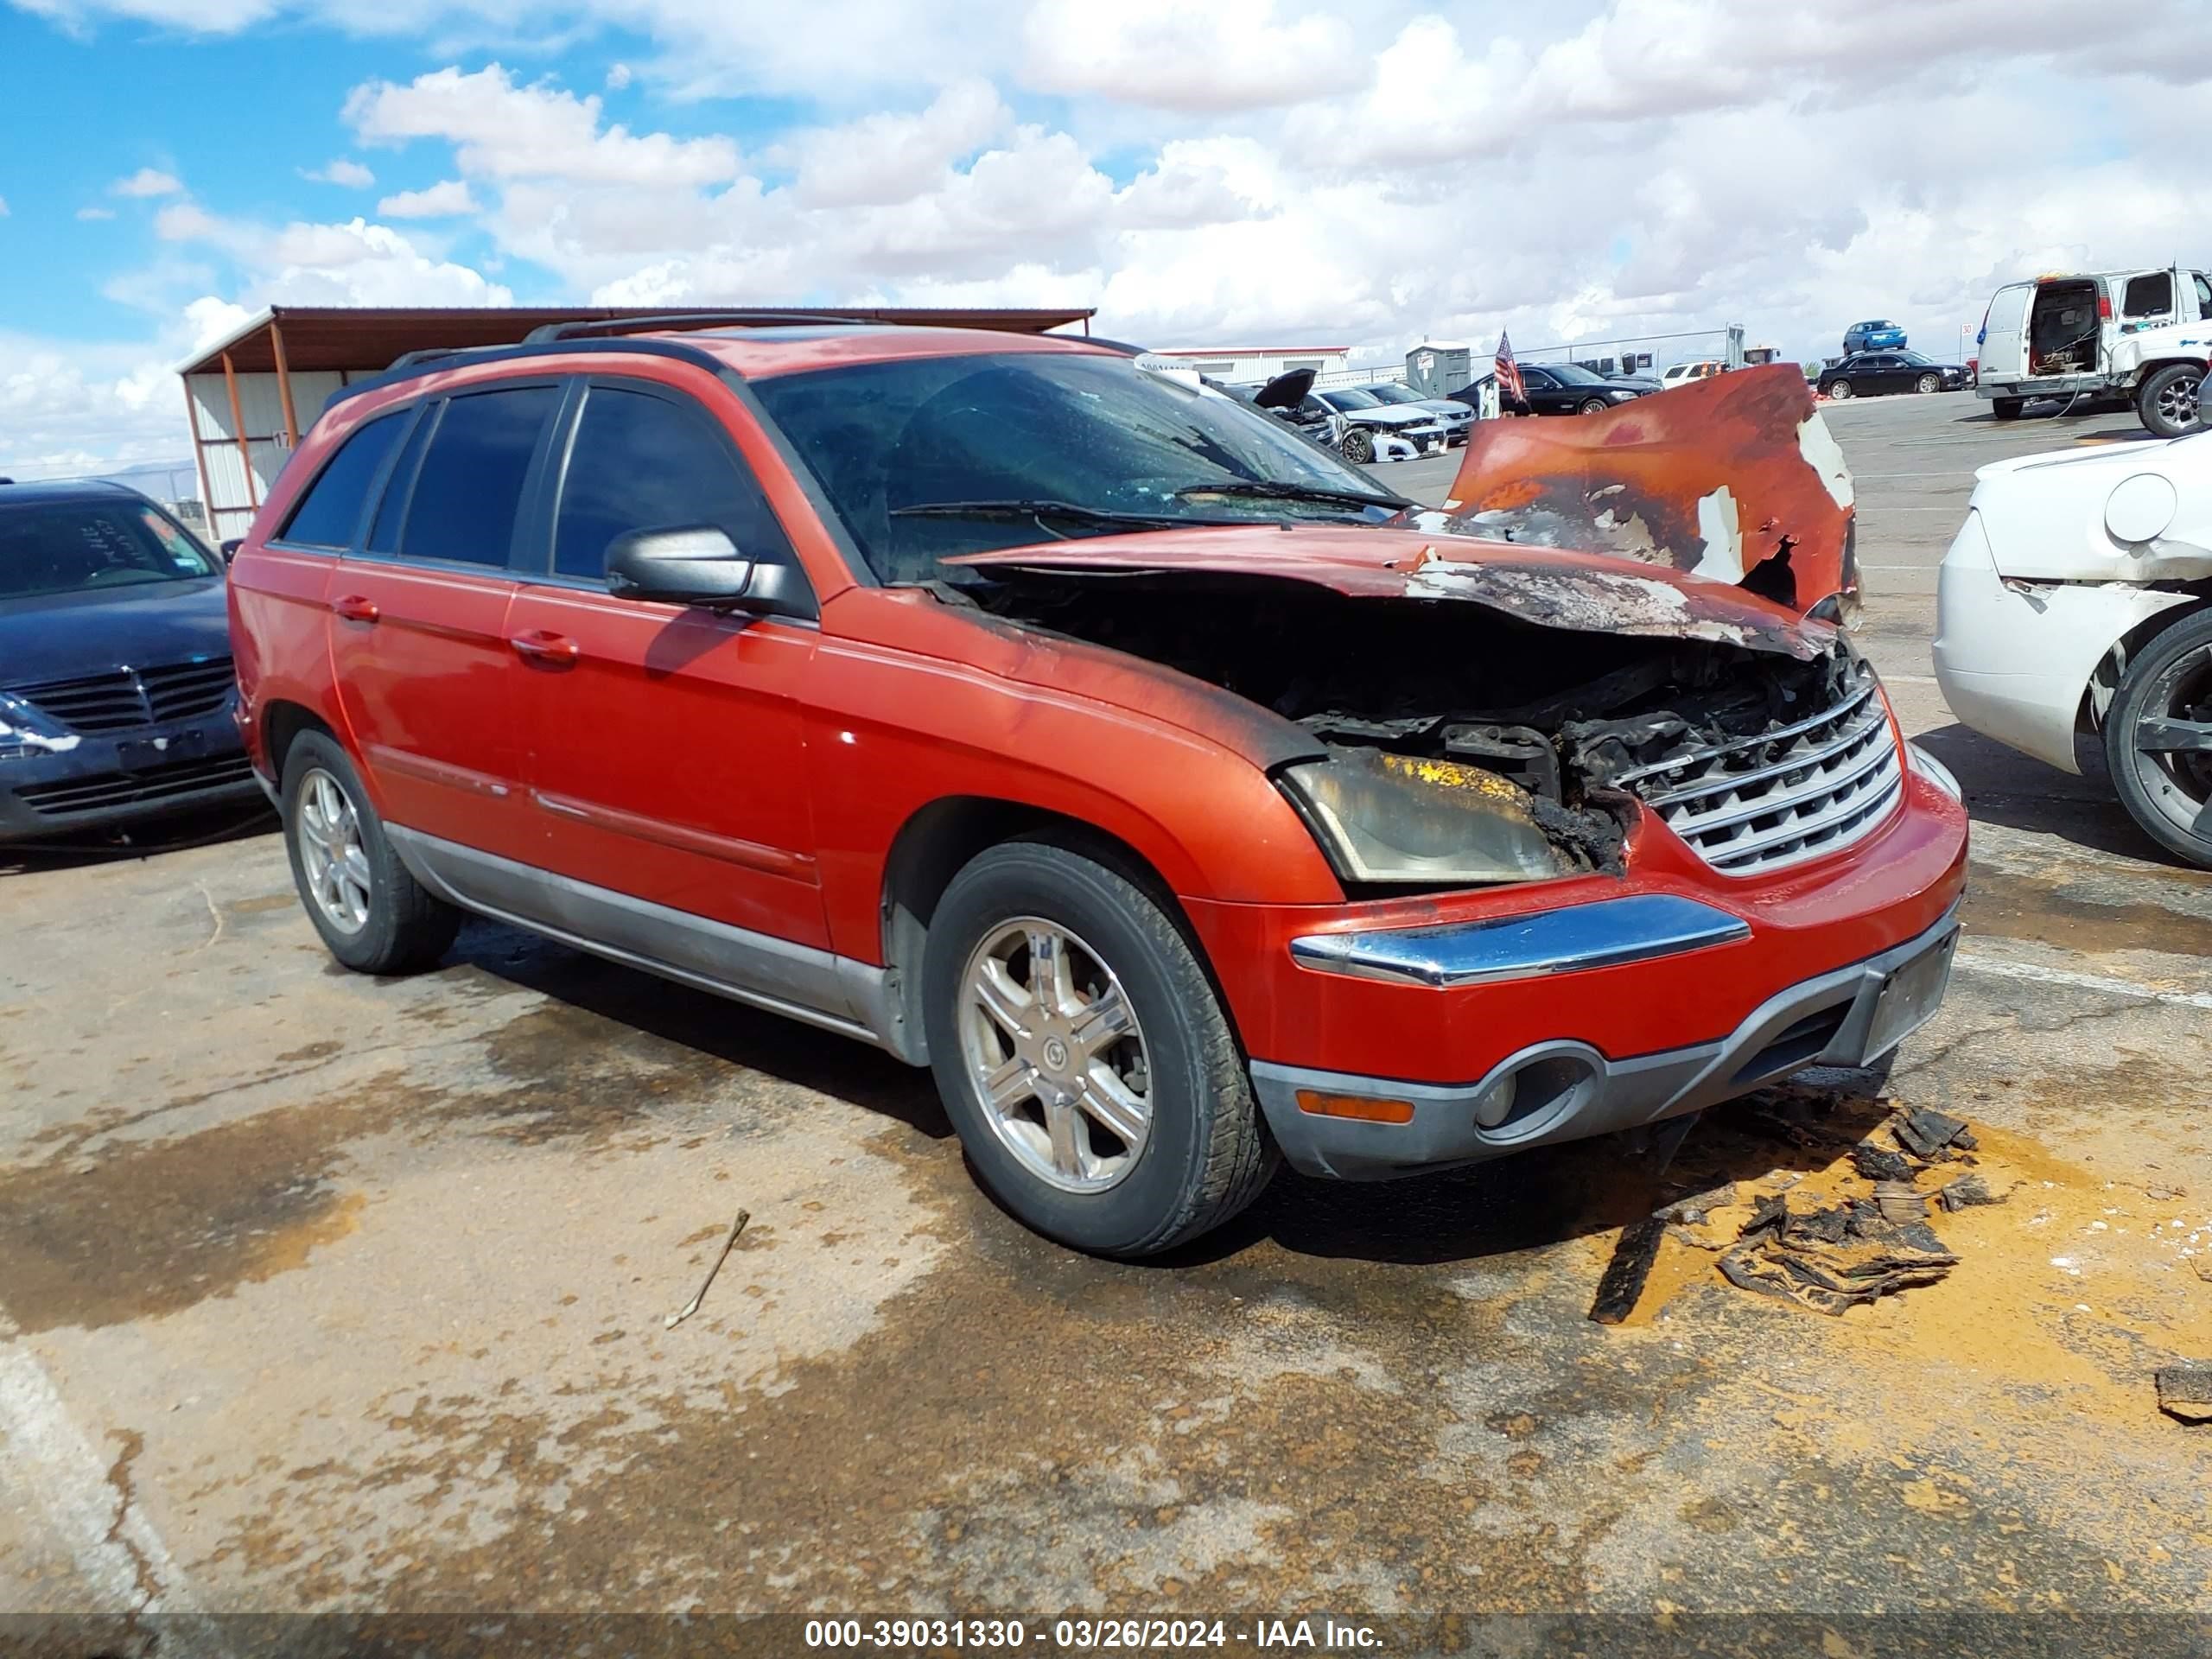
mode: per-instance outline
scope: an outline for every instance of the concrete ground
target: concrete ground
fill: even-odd
[[[799,1624],[562,1624],[588,1613],[1027,1617],[1036,1648],[1057,1613],[1221,1619],[1230,1649],[1259,1648],[1262,1618],[1350,1618],[1386,1652],[2183,1653],[2212,1630],[2212,1432],[2160,1414],[2152,1370],[2212,1351],[2211,877],[2158,860],[2104,790],[1987,746],[1951,721],[1929,676],[1932,574],[1980,461],[2039,448],[2133,438],[2126,416],[1996,425],[1970,397],[1866,401],[1828,413],[1859,479],[1869,644],[1908,725],[1966,781],[1977,827],[1968,936],[1947,1007],[1904,1052],[1889,1094],[1970,1119],[1998,1205],[1934,1218],[1960,1263],[1947,1279],[1832,1319],[1731,1287],[1713,1263],[1758,1194],[1855,1191],[1847,1152],[1888,1109],[1863,1088],[1798,1091],[1708,1116],[1661,1183],[1630,1147],[1598,1141],[1410,1184],[1347,1189],[1283,1176],[1246,1218],[1180,1259],[1139,1267],[1090,1261],[1033,1239],[977,1193],[926,1079],[869,1051],[490,926],[472,926],[443,969],[405,982],[364,980],[334,967],[298,911],[279,841],[264,830],[147,858],[35,857],[0,884],[0,1651],[337,1652],[339,1627],[195,1618],[195,1613],[407,1614],[434,1650],[621,1651],[803,1648]],[[1672,1234],[1628,1325],[1585,1318],[1620,1228],[1656,1202],[1731,1181],[1737,1201]],[[668,1330],[741,1205],[753,1219],[695,1319]],[[1449,468],[1407,462],[1385,475],[1435,499]]]

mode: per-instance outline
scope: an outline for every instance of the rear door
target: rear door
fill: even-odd
[[[1980,343],[1979,372],[1983,378],[2018,379],[2027,375],[2027,327],[2029,313],[2036,291],[2036,284],[2028,282],[2002,287],[1993,298],[1986,319]]]
[[[614,598],[607,591],[604,559],[613,538],[635,529],[716,525],[753,560],[798,566],[789,539],[720,417],[683,391],[658,382],[595,376],[582,386],[550,475],[551,547],[516,597],[505,631],[529,656],[518,693],[540,848],[532,861],[575,880],[777,938],[820,947],[829,944],[807,807],[804,740],[798,688],[820,636],[811,618],[770,618]],[[640,952],[667,961],[667,949],[640,941]]]
[[[512,562],[561,395],[550,381],[460,391],[419,405],[364,538],[347,552],[328,585],[332,659],[342,709],[390,823],[509,857],[526,855],[534,827],[525,803],[512,695],[522,669],[506,639],[506,613],[517,588]]]
[[[2181,319],[2180,303],[2183,296],[2177,285],[2174,270],[2165,270],[2131,274],[2113,284],[2119,290],[2118,315],[2120,334],[2126,334],[2168,325]]]

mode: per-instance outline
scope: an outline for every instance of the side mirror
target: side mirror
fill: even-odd
[[[243,545],[245,538],[230,538],[220,543],[219,550],[222,560],[226,566],[233,562]]]
[[[608,544],[604,567],[609,593],[618,598],[770,614],[810,616],[815,613],[802,577],[787,563],[757,562],[741,553],[727,533],[716,525],[641,528],[620,535]]]

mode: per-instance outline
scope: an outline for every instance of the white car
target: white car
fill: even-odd
[[[1662,390],[1671,389],[1696,380],[1712,378],[1726,371],[1726,365],[1718,359],[1682,361],[1669,366],[1660,376]]]
[[[2101,734],[2118,798],[2146,834],[2183,859],[2212,868],[2212,432],[2173,440],[2021,457],[1980,468],[1966,519],[1941,566],[1935,668],[1951,711],[1974,730],[2073,773],[2077,733]]]

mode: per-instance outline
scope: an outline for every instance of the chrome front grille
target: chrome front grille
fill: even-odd
[[[29,703],[71,731],[89,734],[115,732],[213,713],[222,707],[230,694],[235,673],[232,658],[227,655],[139,670],[123,668],[94,676],[0,688]]]
[[[1875,829],[1897,805],[1904,792],[1900,749],[1871,670],[1855,663],[1847,695],[1822,713],[1765,733],[1700,749],[1664,764],[1630,772],[1618,779],[1717,870],[1732,874],[1758,874],[1847,847]]]

